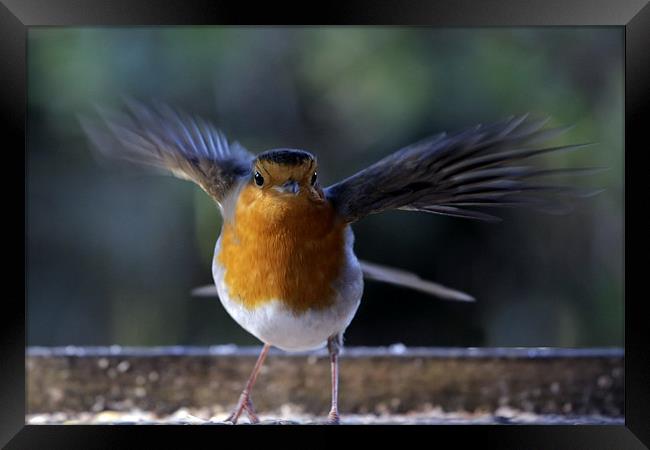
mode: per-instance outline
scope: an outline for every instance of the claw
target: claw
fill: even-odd
[[[256,424],[260,422],[259,418],[255,412],[252,401],[249,396],[246,401],[244,405],[244,408],[246,411],[250,421],[252,424]]]
[[[241,414],[241,412],[240,410],[239,412],[237,407],[225,420],[224,422],[229,422],[233,424],[237,424],[238,419],[240,414]]]
[[[226,422],[231,422],[235,425],[246,406],[249,401],[249,394],[245,391],[242,393],[236,406],[232,413],[230,414],[226,420]]]
[[[339,425],[340,423],[340,417],[337,411],[335,410],[331,410],[328,416],[328,423],[332,425]]]
[[[240,397],[238,404],[230,415],[224,422],[231,422],[234,424],[236,424],[243,411],[246,411],[248,418],[249,416],[250,423],[255,424],[259,423],[260,421],[255,411],[250,395],[245,391]]]

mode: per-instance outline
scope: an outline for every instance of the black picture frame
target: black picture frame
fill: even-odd
[[[283,9],[275,3],[207,1],[143,0],[0,0],[0,102],[0,118],[6,167],[3,176],[5,199],[16,198],[20,165],[21,160],[28,174],[26,151],[20,159],[20,148],[26,149],[26,76],[27,28],[37,26],[187,25],[194,24],[351,24],[457,26],[620,26],[625,28],[625,190],[631,192],[632,173],[643,169],[639,161],[648,144],[641,147],[650,90],[646,82],[650,79],[650,7],[645,0],[592,1],[574,0],[407,1],[348,1],[335,4],[290,3]],[[372,436],[383,440],[389,432],[403,438],[418,434],[433,446],[449,438],[457,445],[471,441],[490,448],[547,448],[624,449],[643,448],[650,443],[650,389],[649,352],[644,345],[647,329],[642,297],[629,295],[625,307],[625,426],[531,426],[373,427]],[[214,446],[223,433],[237,433],[247,439],[259,433],[278,432],[278,427],[167,427],[45,426],[25,425],[25,386],[26,312],[27,284],[25,280],[25,296],[6,294],[2,302],[0,393],[0,444],[12,448],[101,448],[134,447],[138,439],[148,447],[155,433],[167,446],[180,447],[197,438],[209,438]],[[342,433],[366,431],[368,427],[289,427],[307,437],[314,440],[317,433]],[[18,215],[5,208],[5,242],[18,241],[19,225],[9,226]],[[625,242],[630,239],[630,225],[643,226],[641,222],[627,220],[625,224]],[[25,245],[27,217],[24,210],[23,234]],[[5,261],[15,268],[18,264],[6,254]],[[15,164],[6,159],[10,155],[16,158]],[[180,441],[175,446],[171,435]],[[629,163],[633,158],[636,168]],[[638,239],[641,233],[631,235]]]

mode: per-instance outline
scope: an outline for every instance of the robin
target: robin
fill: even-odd
[[[570,188],[533,183],[531,179],[562,172],[579,172],[587,169],[566,169],[548,170],[511,164],[540,154],[573,149],[580,145],[545,147],[538,145],[566,130],[545,128],[546,121],[520,116],[487,126],[478,126],[450,135],[443,133],[399,150],[342,181],[323,188],[319,182],[317,158],[305,150],[283,148],[270,150],[254,155],[235,142],[230,144],[222,132],[206,121],[160,104],[150,106],[128,100],[123,113],[101,112],[102,121],[81,119],[82,126],[99,152],[161,169],[198,184],[219,206],[224,222],[215,247],[212,270],[216,290],[223,306],[236,322],[265,344],[228,422],[236,423],[244,411],[252,423],[259,422],[251,400],[251,391],[271,345],[289,352],[311,350],[327,346],[330,355],[332,396],[328,422],[338,424],[338,360],[343,334],[357,312],[363,292],[363,277],[400,285],[452,300],[473,301],[473,297],[403,271],[361,261],[354,255],[352,224],[368,215],[392,209],[410,210],[485,221],[497,221],[499,217],[480,211],[475,207],[508,207],[525,206],[549,210],[556,205],[546,194],[578,194]]]

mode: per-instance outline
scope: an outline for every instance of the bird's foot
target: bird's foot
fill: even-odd
[[[328,416],[328,424],[335,425],[339,425],[340,423],[340,417],[337,410],[331,410]]]
[[[250,423],[255,424],[259,423],[260,421],[254,409],[252,401],[248,392],[244,391],[241,395],[239,401],[237,405],[233,411],[228,417],[225,421],[230,423],[236,424],[243,411],[246,411],[248,418],[249,416]]]
[[[249,397],[245,405],[245,409],[249,418],[251,424],[256,424],[260,422],[260,420],[255,411],[253,405],[252,401]]]

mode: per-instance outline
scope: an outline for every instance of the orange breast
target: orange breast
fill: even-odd
[[[247,186],[241,192],[233,219],[224,224],[221,237],[221,249],[217,257],[219,262],[225,269],[225,282],[232,299],[251,309],[275,299],[283,301],[292,310],[297,313],[312,309],[321,309],[331,305],[334,300],[333,282],[339,275],[345,261],[344,244],[345,224],[338,221],[330,202],[316,203],[303,196],[276,196],[263,193],[253,186]]]

